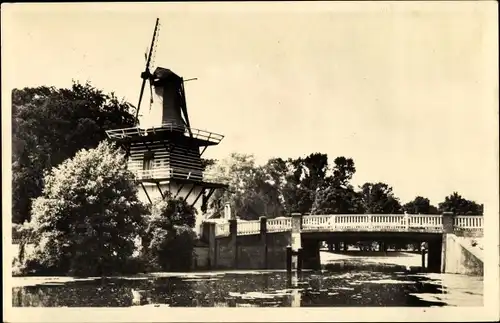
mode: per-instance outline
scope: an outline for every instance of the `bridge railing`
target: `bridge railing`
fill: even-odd
[[[439,232],[442,228],[442,219],[441,215],[383,215],[379,214],[347,215],[337,215],[313,215],[303,217],[302,228],[305,231],[359,231],[363,230],[374,231],[420,231]]]
[[[221,223],[216,223],[215,226],[215,235],[218,236],[222,237],[223,236],[229,236],[230,234],[230,227],[229,222],[223,222]]]
[[[385,215],[377,214],[375,215],[371,215],[371,229],[374,231],[384,231],[388,230],[395,231],[409,231],[409,225],[407,217],[404,215]]]
[[[288,217],[286,218],[276,218],[267,220],[267,232],[282,232],[291,230],[292,226],[292,219]]]
[[[237,227],[238,235],[251,235],[260,233],[260,221],[258,220],[256,221],[251,221],[239,222],[237,223]]]
[[[409,224],[409,228],[413,230],[437,231],[442,231],[442,215],[410,215],[406,218],[408,218]]]
[[[460,227],[465,229],[466,228],[474,228],[483,227],[483,217],[481,216],[475,216],[461,215],[463,216],[458,216],[454,217],[454,226]]]
[[[378,231],[401,232],[443,232],[443,215],[419,215],[397,214],[334,214],[332,215],[310,215],[302,217],[302,231],[306,232],[317,231]],[[455,231],[463,231],[479,233],[483,231],[483,216],[453,216],[453,227]],[[292,228],[292,217],[283,217],[266,220],[266,225],[268,233],[290,231]],[[255,221],[237,221],[237,235],[248,235],[259,234],[261,230],[261,220]],[[216,224],[216,236],[226,236],[230,235],[230,229],[228,221]]]
[[[482,233],[483,231],[483,217],[481,216],[460,215],[455,217],[454,216],[453,223],[455,231],[478,233]]]

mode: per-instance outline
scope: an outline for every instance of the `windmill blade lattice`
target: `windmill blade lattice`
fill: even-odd
[[[137,107],[136,116],[136,120],[138,120],[139,112],[145,85],[147,80],[150,81],[151,76],[150,67],[152,57],[154,48],[156,47],[156,42],[159,24],[159,18],[157,18],[154,31],[152,40],[151,45],[149,49],[149,55],[147,55],[147,58],[145,70],[142,74],[141,72],[141,78],[143,79],[140,91],[139,100]]]

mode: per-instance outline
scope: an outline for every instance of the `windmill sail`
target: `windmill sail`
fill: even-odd
[[[146,82],[151,76],[150,69],[149,71],[152,56],[153,50],[155,47],[155,41],[156,41],[159,24],[159,18],[156,19],[155,27],[151,44],[147,58],[145,70],[142,74],[141,72],[141,78],[143,79],[140,91],[136,114],[136,120],[138,120],[139,112],[143,94],[144,94],[144,90],[146,83]]]

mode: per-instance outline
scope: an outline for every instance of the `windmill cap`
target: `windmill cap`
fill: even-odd
[[[180,83],[182,80],[182,78],[170,70],[165,68],[159,67],[157,67],[152,75],[153,80],[153,84],[161,84],[173,82],[176,83]]]

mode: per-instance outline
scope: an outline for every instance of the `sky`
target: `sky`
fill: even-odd
[[[20,5],[2,6],[2,46],[3,66],[2,83],[9,89],[44,85],[60,87],[70,87],[72,80],[87,81],[106,92],[114,92],[136,106],[141,82],[140,74],[144,68],[144,55],[150,43],[156,17],[160,18],[161,25],[154,65],[169,68],[185,78],[199,78],[186,84],[188,110],[192,127],[225,134],[220,146],[208,148],[205,157],[223,158],[234,152],[254,154],[260,164],[271,157],[294,158],[316,152],[326,153],[332,162],[336,156],[353,157],[357,170],[352,183],[384,182],[392,186],[396,195],[405,203],[418,195],[428,197],[435,205],[454,191],[482,204],[498,203],[498,82],[497,11],[495,2],[440,2],[350,3],[332,2],[303,4],[249,3],[108,4]]]

